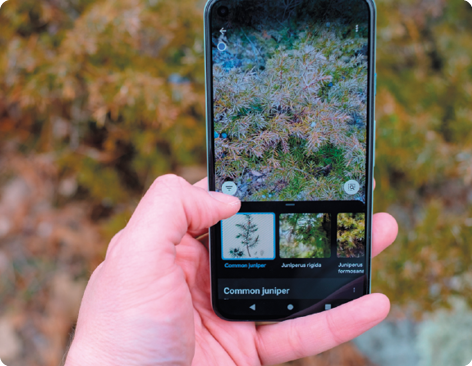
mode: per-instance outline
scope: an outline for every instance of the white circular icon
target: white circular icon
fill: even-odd
[[[226,181],[222,186],[222,192],[226,194],[234,196],[236,194],[237,190],[237,186],[234,182],[230,181]]]
[[[227,49],[227,45],[223,42],[219,42],[221,43],[218,43],[217,47],[219,51],[223,52],[224,51]]]
[[[354,180],[350,180],[344,184],[344,189],[346,193],[350,195],[354,195],[359,192],[360,188],[360,186],[358,182]]]
[[[290,303],[287,307],[288,310],[293,310],[294,308],[295,307],[291,304]]]

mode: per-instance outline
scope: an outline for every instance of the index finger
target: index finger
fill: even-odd
[[[271,365],[309,356],[323,352],[358,336],[379,323],[387,316],[390,306],[388,298],[381,294],[371,294],[335,308],[324,312],[271,325],[259,326],[256,337],[256,345],[262,365]]]

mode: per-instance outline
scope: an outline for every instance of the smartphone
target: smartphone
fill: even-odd
[[[369,293],[371,274],[371,238],[375,124],[374,119],[375,75],[375,36],[376,12],[373,0],[210,0],[205,7],[205,55],[206,59],[208,174],[210,190],[238,196],[242,202],[240,212],[210,228],[211,291],[213,310],[223,319],[237,321],[278,321],[328,310]]]

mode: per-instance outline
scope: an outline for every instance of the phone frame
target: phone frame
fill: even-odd
[[[371,293],[372,241],[372,223],[374,191],[373,186],[375,159],[375,135],[376,131],[375,110],[376,84],[376,30],[377,12],[375,0],[363,0],[369,7],[369,48],[367,101],[368,99],[367,118],[367,124],[366,128],[367,134],[366,184],[366,254],[365,295]],[[208,182],[209,191],[215,191],[215,165],[213,139],[214,133],[213,119],[214,121],[213,98],[212,58],[211,21],[210,17],[212,7],[222,0],[207,0],[204,11],[204,47],[205,69],[206,125],[207,164]],[[211,292],[211,302],[213,310],[219,318],[229,321],[247,321],[270,322],[282,321],[293,317],[270,319],[261,315],[242,319],[235,316],[234,318],[223,315],[218,308],[216,265],[218,259],[215,254],[216,248],[214,242],[216,226],[209,228],[209,253]]]

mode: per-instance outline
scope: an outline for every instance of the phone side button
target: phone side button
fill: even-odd
[[[373,139],[373,167],[375,167],[375,163],[376,149],[376,122],[374,119]]]
[[[375,167],[376,149],[376,120],[374,119],[373,138],[372,137],[373,143],[373,169],[372,176],[374,176],[375,171]],[[374,189],[372,189],[372,194],[371,207],[373,213],[374,201]]]
[[[374,86],[374,94],[376,97],[377,93],[377,73],[375,73]]]

